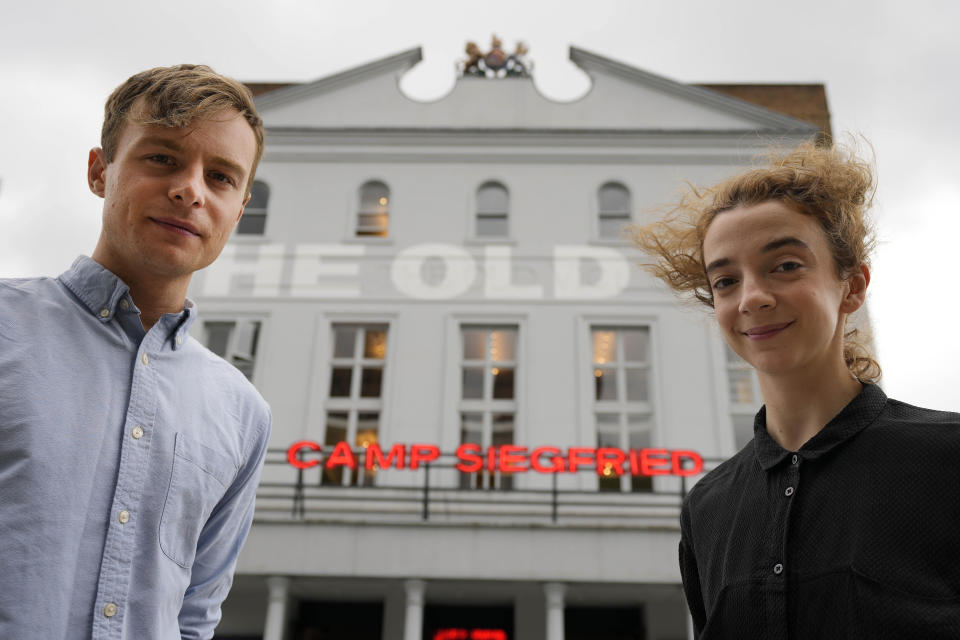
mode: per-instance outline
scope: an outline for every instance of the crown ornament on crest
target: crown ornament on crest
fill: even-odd
[[[465,51],[468,57],[457,64],[458,74],[461,77],[501,78],[508,77],[531,77],[533,64],[525,57],[529,50],[525,43],[518,41],[514,54],[507,54],[502,47],[502,40],[494,34],[491,39],[491,48],[485,54],[475,42],[467,41]]]

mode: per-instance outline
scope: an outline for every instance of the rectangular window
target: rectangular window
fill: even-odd
[[[592,370],[594,410],[598,447],[612,447],[624,451],[652,447],[652,427],[650,393],[649,329],[645,327],[593,327],[591,331],[593,354],[591,366]],[[618,475],[612,464],[601,470],[599,485],[600,491],[652,491],[652,478],[632,474]]]
[[[334,324],[332,328],[333,355],[332,353],[330,384],[328,392],[324,444],[327,451],[340,442],[347,442],[357,457],[358,467],[356,471],[341,467],[324,470],[323,483],[356,486],[370,486],[374,484],[376,470],[365,470],[363,464],[365,448],[378,441],[388,331],[386,325]]]
[[[205,321],[203,325],[203,340],[207,348],[237,367],[248,379],[252,379],[261,324],[260,320],[246,320],[224,321]]]
[[[466,325],[461,328],[461,341],[462,345],[460,369],[461,391],[459,406],[461,426],[461,443],[477,443],[485,452],[489,446],[498,447],[514,443],[516,403],[517,349],[517,326],[470,326]],[[510,489],[513,485],[511,474],[481,472],[461,474],[460,484],[462,488],[478,488]]]
[[[725,361],[727,377],[727,386],[734,436],[735,449],[739,451],[753,438],[754,417],[762,402],[756,372],[750,365],[739,357],[728,345],[724,342]]]

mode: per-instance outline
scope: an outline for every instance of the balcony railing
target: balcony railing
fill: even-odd
[[[483,483],[464,483],[463,474],[455,469],[456,459],[450,452],[416,470],[380,471],[374,485],[369,477],[349,478],[354,484],[324,476],[322,468],[297,469],[287,463],[286,450],[270,449],[267,455],[263,479],[257,491],[256,519],[260,522],[327,522],[377,524],[416,524],[499,526],[553,526],[599,528],[648,528],[677,529],[682,497],[700,476],[663,476],[654,478],[652,491],[621,492],[579,489],[571,473],[553,474],[534,483],[520,481],[508,482],[500,475],[490,475]],[[704,459],[704,473],[717,466],[723,459]],[[596,474],[596,469],[584,467],[575,474]],[[463,488],[479,484],[488,488]]]

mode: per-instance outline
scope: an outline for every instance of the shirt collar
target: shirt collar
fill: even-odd
[[[113,320],[117,313],[140,313],[129,294],[129,286],[114,274],[88,256],[80,256],[73,263],[69,269],[59,276],[59,281],[67,287],[100,322],[105,324]],[[166,314],[159,319],[157,324],[162,327],[174,350],[178,349],[186,341],[188,330],[196,317],[197,305],[188,297],[181,312]]]
[[[798,452],[801,458],[808,460],[817,458],[854,436],[873,422],[881,412],[887,400],[885,393],[876,385],[863,382],[863,390],[854,398],[812,438],[802,445]],[[766,424],[765,405],[755,416],[754,429],[754,442],[755,452],[762,469],[768,470],[777,465],[791,453],[782,447],[767,433]]]

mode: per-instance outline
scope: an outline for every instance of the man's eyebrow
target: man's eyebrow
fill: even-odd
[[[796,246],[804,249],[809,250],[809,246],[803,241],[798,238],[792,236],[788,236],[774,240],[766,244],[761,248],[761,252],[766,253],[771,252],[786,246]],[[731,264],[730,258],[721,258],[711,262],[706,268],[707,275],[712,271]]]
[[[175,140],[163,137],[151,136],[142,138],[142,143],[158,145],[173,151],[181,151],[183,147]],[[210,160],[215,164],[235,173],[239,176],[244,176],[246,171],[242,165],[234,161],[222,156],[215,156]]]

